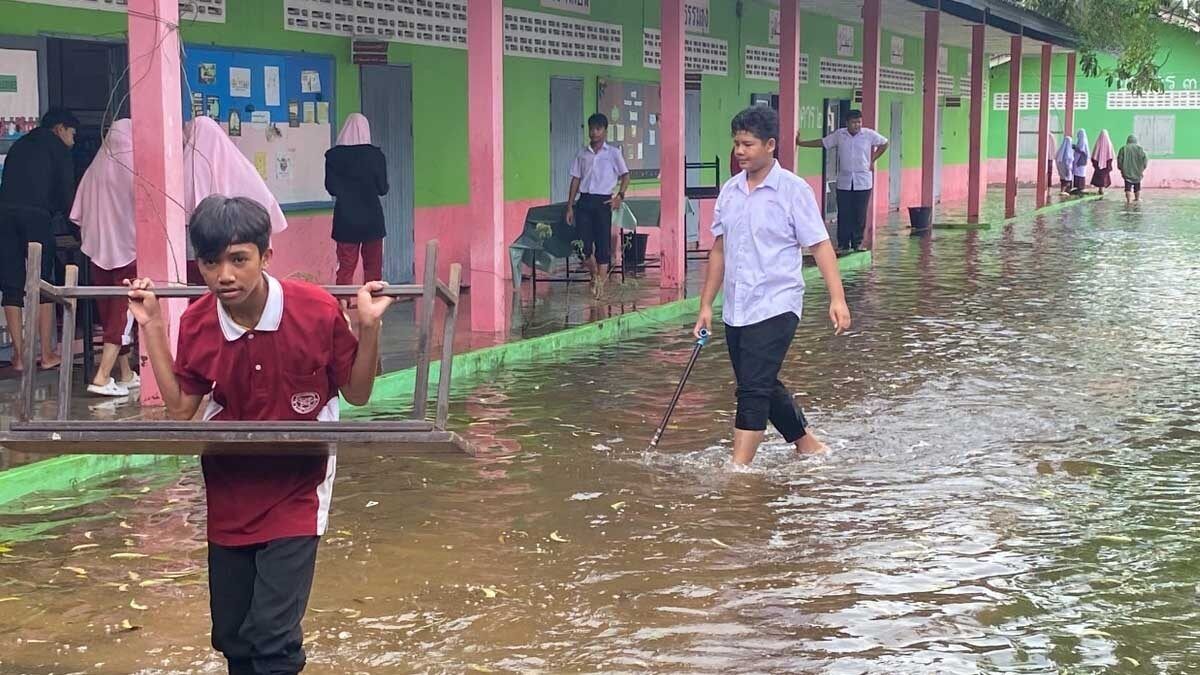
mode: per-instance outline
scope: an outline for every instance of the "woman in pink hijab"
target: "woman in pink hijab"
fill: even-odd
[[[1094,172],[1090,183],[1100,189],[1098,193],[1103,194],[1105,189],[1111,185],[1111,173],[1116,156],[1116,152],[1106,128],[1100,134],[1097,139],[1092,157]]]
[[[132,123],[128,118],[113,122],[101,147],[79,183],[70,217],[80,228],[82,240],[81,251],[90,258],[91,284],[101,286],[121,286],[126,279],[136,279],[136,233],[134,215],[134,192]],[[102,354],[93,379],[86,389],[91,393],[102,396],[125,396],[140,383],[138,375],[130,368],[127,346],[131,344],[132,328],[126,298],[110,298],[97,301],[103,332]],[[119,364],[120,382],[111,376],[114,366]]]
[[[276,234],[287,229],[287,222],[279,204],[250,160],[243,155],[216,121],[207,117],[198,117],[190,122],[190,129],[185,124],[184,173],[184,210],[189,217],[199,203],[208,196],[218,194],[228,197],[245,197],[256,201],[266,209],[270,216],[272,233]],[[188,243],[188,283],[199,285],[203,282]]]
[[[337,139],[337,145],[325,153],[325,188],[335,199],[332,236],[336,243],[338,266],[336,273],[336,284],[351,284],[357,267],[360,251],[363,262],[364,282],[382,279],[383,240],[386,235],[386,226],[380,198],[389,191],[385,156],[379,148],[371,144],[368,119],[359,113],[352,113],[347,118]]]

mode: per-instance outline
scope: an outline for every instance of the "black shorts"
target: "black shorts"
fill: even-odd
[[[1140,194],[1141,190],[1141,181],[1133,182],[1126,180],[1124,184],[1124,192],[1131,192]]]
[[[24,307],[25,267],[28,243],[37,241],[42,244],[41,279],[54,284],[55,275],[56,243],[50,214],[39,209],[0,206],[0,293],[2,297],[0,302],[3,306]]]
[[[301,626],[313,582],[319,536],[299,536],[277,539],[261,544],[238,547],[226,547],[208,542],[210,601],[212,620],[212,645],[226,657],[231,675],[249,675],[257,673],[299,673],[306,663]]]
[[[611,261],[611,241],[612,207],[607,203],[612,197],[608,195],[582,194],[574,207],[576,232],[583,243],[583,254],[586,259],[594,254],[597,264],[608,265]]]

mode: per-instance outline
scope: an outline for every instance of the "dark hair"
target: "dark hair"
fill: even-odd
[[[63,127],[78,129],[80,125],[79,121],[69,110],[58,108],[47,110],[47,112],[42,116],[40,123],[40,127],[51,129],[61,124]]]
[[[271,230],[270,218],[266,209],[256,201],[243,197],[226,197],[222,195],[210,195],[197,206],[191,217],[188,225],[191,242],[199,260],[215,260],[231,245],[249,243],[256,245],[261,256],[268,250]]]
[[[848,112],[846,116],[846,120],[848,121],[856,119],[860,119],[864,116],[861,111],[856,109],[853,109]]]
[[[778,144],[779,138],[779,119],[778,114],[771,106],[761,105],[753,105],[736,114],[731,121],[731,136],[741,132],[747,132],[758,138],[765,143],[768,139],[775,139]]]
[[[589,128],[597,127],[606,128],[609,126],[609,120],[603,113],[595,113],[588,117],[587,124]]]

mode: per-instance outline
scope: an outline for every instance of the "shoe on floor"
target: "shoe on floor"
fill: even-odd
[[[118,385],[130,390],[135,389],[140,387],[140,378],[139,374],[134,372],[129,380],[123,380],[118,383]]]
[[[117,383],[113,378],[109,378],[108,382],[103,386],[94,384],[90,384],[87,388],[87,392],[101,396],[120,397],[129,395],[129,390],[125,387]]]

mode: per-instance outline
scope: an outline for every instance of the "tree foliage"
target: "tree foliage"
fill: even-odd
[[[1024,6],[1070,26],[1079,36],[1080,68],[1085,76],[1105,78],[1109,85],[1126,89],[1136,94],[1163,91],[1163,83],[1159,70],[1166,56],[1160,53],[1159,35],[1162,25],[1168,22],[1194,26],[1197,19],[1190,0],[1021,0]]]

